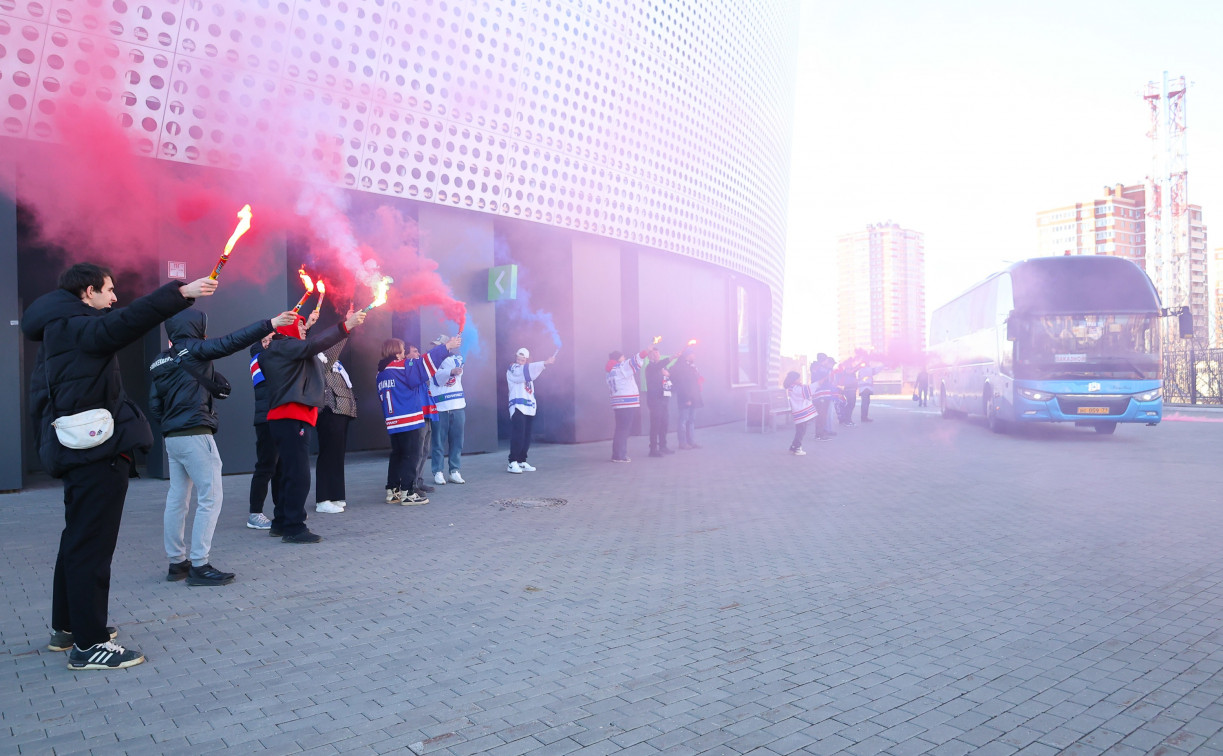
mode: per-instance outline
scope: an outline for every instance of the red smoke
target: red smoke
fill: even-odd
[[[344,114],[326,97],[308,103],[290,97],[279,103],[280,112],[260,119],[292,125],[277,133],[274,146],[247,154],[244,173],[219,168],[230,158],[220,149],[198,161],[212,168],[138,156],[156,151],[139,125],[121,127],[122,112],[94,99],[94,94],[114,84],[114,64],[99,45],[81,47],[87,74],[72,81],[47,103],[54,119],[55,145],[31,142],[27,153],[19,157],[18,201],[35,212],[43,237],[68,249],[72,259],[154,264],[165,249],[182,250],[182,259],[208,260],[208,271],[234,229],[235,213],[248,202],[254,212],[250,231],[237,244],[220,278],[267,279],[280,264],[271,252],[286,237],[306,243],[307,259],[288,261],[294,270],[300,264],[327,276],[332,302],[365,306],[372,297],[369,287],[385,273],[396,278],[390,292],[392,307],[438,306],[448,319],[464,323],[466,310],[436,272],[437,264],[417,254],[415,225],[387,205],[354,219],[346,205],[350,195],[336,187],[344,166],[344,142],[323,128],[299,126],[304,123],[339,123]],[[109,3],[89,8],[100,30],[108,27],[113,9]],[[354,232],[354,220],[368,222],[370,233]],[[298,107],[312,107],[312,119],[299,118]],[[215,122],[218,132],[231,133],[234,125]],[[324,110],[337,108],[330,118]],[[291,279],[290,291],[299,291]]]

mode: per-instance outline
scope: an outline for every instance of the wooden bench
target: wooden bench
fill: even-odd
[[[780,388],[773,389],[748,391],[747,402],[745,410],[745,430],[749,432],[771,432],[778,424],[779,416],[781,425],[788,423],[790,415],[790,409],[786,391]]]

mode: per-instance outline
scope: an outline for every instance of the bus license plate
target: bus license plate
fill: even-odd
[[[1080,407],[1077,411],[1078,414],[1109,414],[1109,409],[1106,407]]]

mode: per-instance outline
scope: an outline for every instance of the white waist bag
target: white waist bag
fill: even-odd
[[[104,408],[98,408],[58,418],[52,423],[59,441],[64,447],[72,449],[88,449],[100,445],[112,437],[114,430],[114,420],[110,412]]]

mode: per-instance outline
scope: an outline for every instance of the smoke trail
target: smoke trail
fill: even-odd
[[[466,323],[465,326],[459,326],[456,321],[451,320],[447,323],[454,323],[456,327],[454,331],[462,336],[463,342],[459,350],[459,354],[466,360],[472,357],[476,357],[482,354],[483,350],[477,325],[474,321]]]
[[[551,339],[555,348],[558,352],[562,347],[562,340],[554,322],[552,314],[546,311],[534,309],[531,304],[529,292],[520,286],[517,293],[517,299],[508,301],[509,313],[512,318],[523,322],[535,324],[541,326]]]

